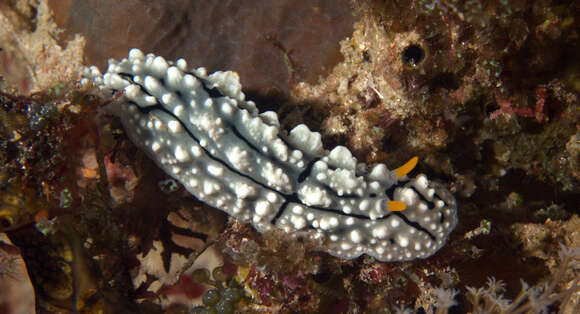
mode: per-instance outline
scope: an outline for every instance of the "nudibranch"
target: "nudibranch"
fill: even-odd
[[[229,71],[208,74],[205,68],[189,69],[185,60],[167,61],[162,57],[132,49],[128,57],[120,61],[110,60],[107,72],[103,76],[96,67],[85,68],[82,83],[95,86],[104,97],[119,96],[109,105],[111,112],[119,117],[129,138],[152,158],[160,168],[177,180],[199,200],[224,211],[242,221],[249,222],[260,232],[276,229],[319,241],[320,249],[338,257],[350,259],[365,253],[381,261],[401,261],[428,257],[441,248],[457,223],[457,204],[452,194],[440,184],[430,181],[422,174],[410,179],[406,176],[417,164],[417,156],[396,170],[389,170],[383,163],[370,167],[357,161],[346,147],[338,146],[327,152],[323,146],[320,133],[311,131],[306,125],[300,124],[287,133],[281,130],[277,115],[270,111],[259,113],[254,102],[246,100],[237,73]]]

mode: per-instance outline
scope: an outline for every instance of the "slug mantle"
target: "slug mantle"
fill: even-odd
[[[428,257],[441,248],[457,223],[457,201],[448,190],[421,174],[411,180],[406,176],[417,164],[416,156],[398,169],[390,170],[382,163],[370,167],[357,161],[346,147],[338,146],[330,151],[324,150],[320,133],[310,131],[306,125],[300,124],[287,134],[281,130],[276,112],[259,113],[254,102],[245,100],[237,73],[229,71],[207,74],[204,68],[188,69],[185,59],[167,62],[164,58],[132,49],[128,57],[120,61],[110,60],[107,72],[103,76],[96,67],[85,68],[82,83],[95,85],[104,97],[111,97],[122,90],[120,97],[108,107],[120,118],[129,137],[155,161],[164,171],[183,184],[186,189],[200,200],[254,226],[260,232],[278,228],[290,234],[320,240],[320,249],[338,257],[354,258],[366,253],[381,261],[400,261]]]

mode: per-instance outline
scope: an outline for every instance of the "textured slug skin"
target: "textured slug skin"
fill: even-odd
[[[406,175],[417,163],[416,157],[392,172],[383,164],[368,166],[357,161],[346,147],[338,146],[330,151],[324,150],[319,133],[310,131],[305,125],[298,125],[287,134],[280,130],[277,115],[272,112],[259,113],[254,103],[245,99],[237,74],[229,71],[207,74],[204,68],[188,69],[185,61],[168,62],[161,57],[132,49],[127,58],[118,62],[110,59],[108,71],[103,76],[94,66],[85,70],[83,83],[93,83],[106,98],[122,91],[122,96],[110,106],[113,113],[119,116],[129,137],[163,169],[200,200],[254,226],[260,232],[278,228],[292,235],[305,236],[318,241],[321,250],[342,258],[354,258],[366,253],[382,261],[397,261],[428,257],[442,247],[457,222],[457,206],[454,197],[442,186],[430,181],[422,174],[409,180]]]

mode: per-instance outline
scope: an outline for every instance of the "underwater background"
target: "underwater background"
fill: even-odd
[[[5,313],[362,313],[580,313],[580,130],[579,3],[572,1],[440,1],[318,0],[314,1],[62,0],[0,0],[0,312]],[[431,257],[405,262],[380,262],[366,255],[353,259],[341,259],[316,250],[314,244],[276,232],[261,232],[194,198],[130,141],[118,118],[103,110],[113,99],[100,98],[78,83],[85,66],[95,65],[105,72],[108,58],[122,59],[132,47],[173,60],[184,58],[191,66],[238,72],[246,98],[255,101],[260,111],[275,110],[285,131],[301,123],[321,133],[326,150],[338,145],[347,146],[361,163],[383,163],[393,170],[415,155],[420,160],[416,170],[449,189],[457,199],[459,222],[445,246]]]

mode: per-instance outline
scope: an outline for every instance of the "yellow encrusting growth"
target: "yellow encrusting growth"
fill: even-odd
[[[403,165],[395,170],[395,171],[397,178],[401,178],[405,176],[415,168],[418,162],[418,157],[416,156],[412,158],[409,161]]]
[[[388,210],[391,211],[401,211],[405,210],[407,206],[406,205],[404,202],[398,201],[388,201]]]

